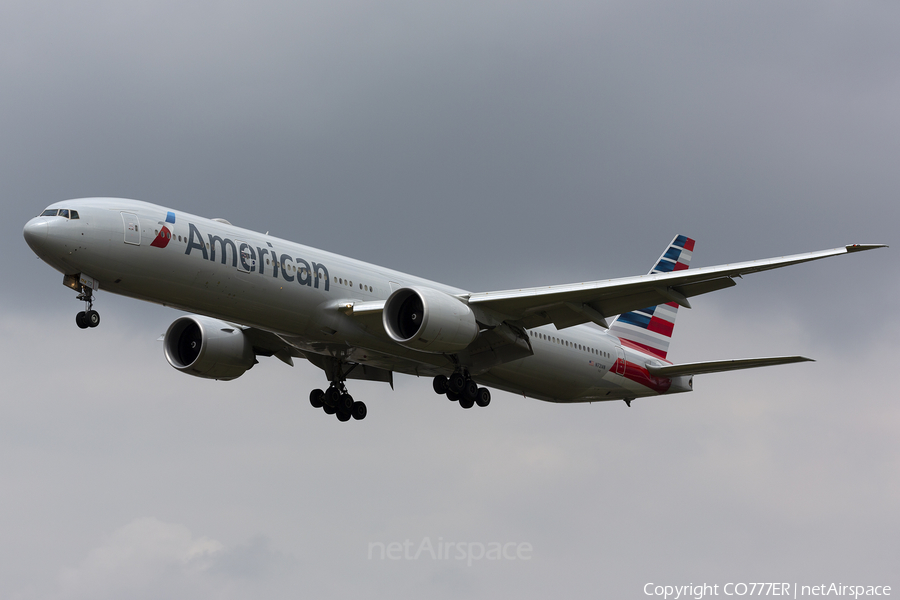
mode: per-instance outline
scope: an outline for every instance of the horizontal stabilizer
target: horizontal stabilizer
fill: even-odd
[[[801,356],[783,356],[779,357],[770,357],[726,360],[699,362],[669,365],[656,365],[648,364],[647,368],[650,374],[655,376],[672,377],[731,371],[777,365],[813,361],[813,359]]]

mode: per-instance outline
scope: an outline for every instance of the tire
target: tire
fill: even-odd
[[[331,415],[335,414],[336,410],[336,409],[333,405],[325,404],[322,407],[323,411],[327,414]]]
[[[448,390],[449,381],[447,377],[443,375],[439,375],[434,378],[433,383],[433,388],[436,393],[440,395],[445,394]]]
[[[315,389],[310,392],[309,400],[313,408],[322,408],[324,404],[324,399],[325,393],[320,389]]]
[[[474,400],[463,397],[459,399],[459,404],[462,408],[467,409],[471,409],[474,405]]]
[[[448,379],[448,390],[453,392],[456,394],[460,394],[462,393],[466,383],[466,378],[460,373],[456,372],[451,375]]]
[[[353,397],[348,394],[343,394],[339,396],[336,406],[339,412],[345,412],[349,415],[354,403]]]
[[[338,389],[332,386],[327,389],[324,393],[324,405],[334,407],[337,403],[340,393]]]
[[[470,399],[474,402],[476,400],[478,393],[478,387],[476,383],[471,379],[467,379],[464,387],[463,394],[466,399]]]
[[[86,312],[82,311],[76,314],[76,323],[79,328],[84,329],[89,327],[86,317]]]
[[[351,415],[349,411],[344,411],[340,410],[336,412],[337,419],[342,422],[350,421]]]
[[[356,420],[361,420],[365,418],[367,414],[367,408],[364,402],[358,401],[353,403],[353,406],[351,410],[351,416]]]
[[[90,310],[85,313],[85,320],[90,328],[97,327],[100,323],[100,316],[98,312],[94,310]]]
[[[485,407],[489,405],[491,400],[491,395],[490,391],[486,388],[479,388],[475,400],[476,404],[480,407]]]
[[[448,399],[452,401],[458,401],[460,398],[460,396],[451,391],[447,391],[446,394]]]

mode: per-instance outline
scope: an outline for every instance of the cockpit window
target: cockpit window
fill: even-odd
[[[48,209],[44,211],[38,216],[58,216],[63,217],[69,219],[79,219],[79,215],[76,210],[62,209]]]

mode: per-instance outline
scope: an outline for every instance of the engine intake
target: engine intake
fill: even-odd
[[[220,320],[207,317],[191,315],[179,318],[170,325],[164,337],[165,356],[170,365],[183,373],[204,378],[223,380],[230,380],[239,377],[257,362],[251,343],[239,328]]]
[[[431,288],[421,287],[400,288],[392,293],[386,301],[383,313],[383,325],[390,338],[401,345],[418,350],[436,353],[453,353],[464,349],[478,336],[479,328],[472,310],[462,301],[448,294]]]

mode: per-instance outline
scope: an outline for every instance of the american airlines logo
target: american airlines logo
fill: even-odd
[[[161,227],[155,239],[151,242],[151,246],[156,247],[165,248],[172,237],[172,233],[169,227],[174,228],[175,218],[174,212],[169,211],[165,221],[160,221],[159,223]]]
[[[266,275],[266,266],[271,266],[271,276],[276,278],[280,275],[285,281],[318,288],[322,281],[324,291],[329,291],[330,287],[329,271],[325,265],[279,252],[271,243],[267,242],[267,247],[253,246],[249,243],[207,233],[206,240],[194,223],[188,223],[189,232],[185,254],[199,253],[203,259],[212,262],[220,261],[224,265],[230,261],[232,267],[247,273],[257,272],[261,275]],[[174,224],[175,216],[170,212],[167,221]],[[151,245],[158,246],[157,242],[165,227]],[[159,247],[164,247],[168,242],[167,238]]]

